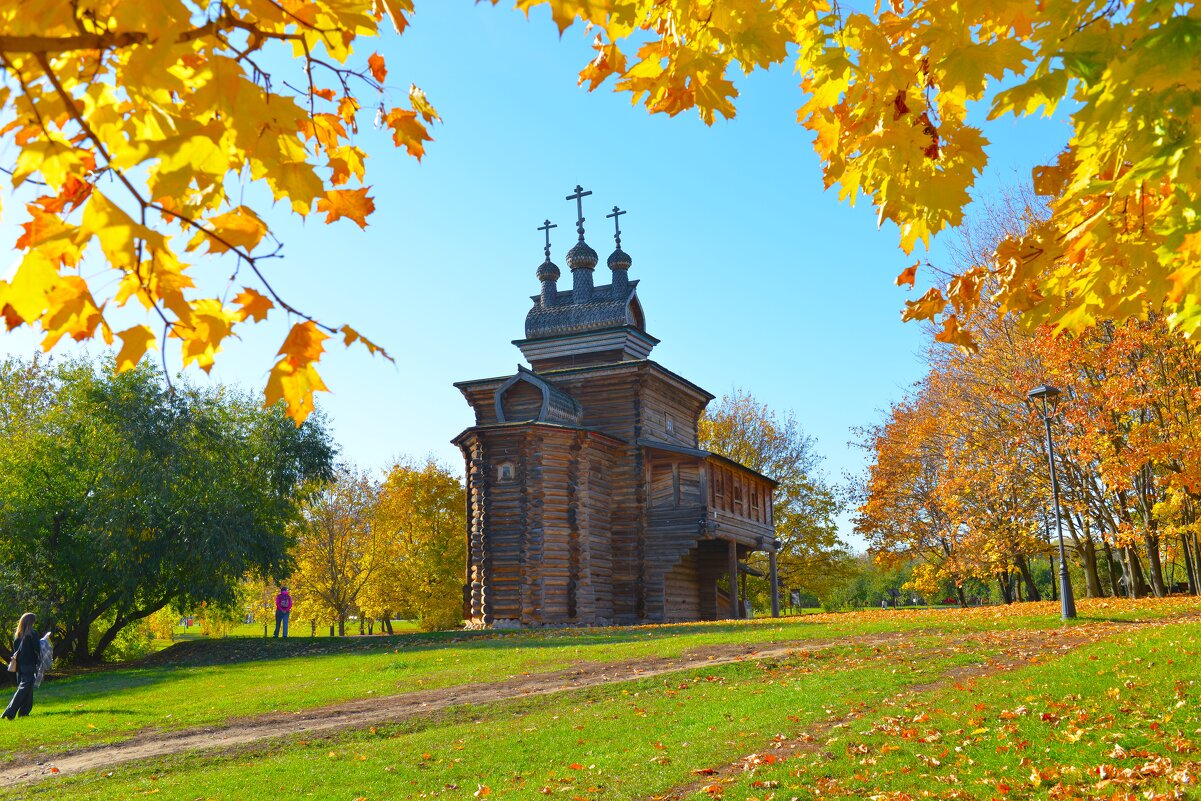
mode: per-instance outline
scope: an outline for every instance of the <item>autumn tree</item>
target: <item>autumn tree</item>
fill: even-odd
[[[378,491],[375,483],[367,474],[343,465],[333,480],[320,488],[304,506],[302,519],[295,526],[296,547],[294,553],[296,568],[290,587],[296,596],[298,620],[306,618],[330,623],[331,634],[336,623],[339,637],[345,635],[346,620],[358,611],[361,594],[385,557],[384,542],[374,521]]]
[[[466,559],[466,498],[462,482],[454,473],[431,458],[424,463],[401,461],[392,465],[379,489],[374,525],[385,544],[380,569],[374,573],[364,594],[363,609],[389,627],[393,613],[416,619],[424,630],[433,630],[453,627],[462,621],[464,570]]]
[[[846,573],[846,546],[838,537],[836,518],[842,508],[838,494],[820,472],[821,458],[811,437],[805,433],[792,412],[781,414],[760,403],[748,392],[737,390],[724,396],[719,403],[706,410],[699,423],[698,438],[701,447],[736,461],[778,481],[773,496],[773,514],[776,536],[781,543],[778,559],[778,569],[782,586],[805,589],[820,596]]]
[[[1064,113],[1071,124],[1066,147],[1057,162],[1034,169],[1033,185],[1052,202],[1050,215],[907,306],[906,319],[938,320],[940,341],[973,346],[966,320],[981,302],[981,286],[992,284],[1001,314],[1019,311],[1027,322],[1081,330],[1098,321],[1162,311],[1174,330],[1191,335],[1201,324],[1201,172],[1195,111],[1201,106],[1201,52],[1194,4],[1075,0],[1033,6],[1016,0],[967,6],[947,0],[893,0],[869,13],[832,3],[768,0],[696,3],[656,0],[515,0],[520,11],[546,5],[561,35],[570,28],[592,38],[595,56],[578,75],[593,90],[608,82],[656,114],[696,110],[706,123],[736,115],[737,75],[791,62],[801,77],[798,119],[811,132],[827,185],[849,201],[866,196],[897,229],[905,252],[961,221],[975,180],[988,162],[987,139],[976,118]],[[258,184],[297,213],[365,225],[373,207],[363,153],[353,138],[362,115],[377,115],[407,152],[420,159],[437,114],[418,88],[410,89],[407,105],[388,108],[381,90],[388,68],[364,43],[386,15],[401,33],[414,0],[221,0],[127,0],[102,6],[36,0],[0,8],[0,96],[8,121],[1,133],[16,155],[9,172],[12,189],[29,188],[16,275],[0,284],[0,309],[8,326],[38,325],[51,345],[63,337],[121,339],[120,366],[128,368],[149,348],[177,339],[184,363],[209,368],[225,338],[272,313],[294,320],[267,382],[267,400],[284,398],[298,420],[312,410],[312,393],[325,387],[315,367],[331,334],[379,350],[348,326],[329,326],[294,308],[268,279],[269,258],[279,252],[263,213],[267,200],[242,201],[244,184]],[[205,253],[235,261],[233,292],[209,292],[198,279]],[[109,312],[134,298],[154,322],[112,331]],[[267,70],[290,53],[286,68]]]
[[[240,393],[225,388],[201,389],[178,385],[170,392],[159,372],[145,363],[130,371],[115,374],[111,364],[12,360],[0,363],[0,523],[0,579],[5,618],[32,608],[44,624],[59,631],[55,652],[76,663],[97,662],[123,630],[163,609],[230,608],[238,604],[243,575],[280,576],[289,571],[289,525],[296,519],[307,483],[329,478],[333,450],[319,415],[298,428],[278,406],[265,410]]]

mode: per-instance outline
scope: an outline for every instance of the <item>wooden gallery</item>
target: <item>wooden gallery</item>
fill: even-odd
[[[598,255],[584,240],[582,198],[590,193],[576,187],[578,241],[566,255],[573,288],[558,289],[559,268],[550,259],[550,221],[540,229],[546,232],[545,260],[535,272],[542,285],[525,320],[525,338],[514,342],[530,365],[511,375],[456,383],[475,413],[475,424],[454,439],[466,459],[468,538],[464,615],[471,626],[596,625],[741,618],[746,614],[738,577],[754,570],[742,562],[753,550],[770,553],[772,614],[778,614],[772,495],[775,481],[742,465],[698,447],[698,419],[713,395],[648,358],[658,340],[648,334],[635,280],[627,279],[632,260],[622,249],[616,224],[616,248],[608,258],[611,284],[593,284]]]

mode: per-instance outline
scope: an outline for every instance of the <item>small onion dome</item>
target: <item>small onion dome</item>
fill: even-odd
[[[549,281],[557,281],[560,276],[560,269],[548,257],[537,269],[536,276],[540,282]]]
[[[598,254],[585,242],[581,238],[568,252],[566,258],[567,263],[570,269],[574,270],[579,269],[586,269],[590,270],[594,269],[598,261]]]
[[[608,258],[607,263],[608,267],[612,270],[628,270],[632,263],[631,257],[618,246]]]

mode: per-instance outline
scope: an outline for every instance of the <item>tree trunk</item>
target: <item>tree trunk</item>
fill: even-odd
[[[967,606],[966,598],[963,590],[961,586],[956,585],[956,594],[961,608],[966,608]]]
[[[1108,540],[1103,540],[1103,548],[1105,555],[1111,590],[1112,597],[1119,597],[1122,593],[1118,584],[1117,567],[1111,547]]]
[[[310,620],[311,628],[311,637],[315,638],[316,634],[316,623],[315,619]]]
[[[1026,592],[1027,596],[1030,601],[1041,601],[1041,595],[1033,578],[1027,558],[1024,556],[1017,556],[1016,562],[1026,587]]]
[[[1012,591],[1009,574],[1006,572],[1002,572],[997,575],[1001,595],[1004,603],[1007,605],[1013,603]]]
[[[369,618],[367,622],[367,632],[368,636],[373,635],[374,623],[374,618]]]
[[[329,627],[329,635],[331,638],[336,635],[335,634],[335,625],[331,623]]]
[[[268,637],[268,624],[265,620],[263,623],[263,637],[266,638]]]
[[[1160,537],[1150,528],[1156,524],[1151,522],[1144,536],[1144,543],[1148,551],[1149,570],[1152,588],[1156,597],[1162,598],[1167,594],[1166,585],[1164,580],[1160,550]]]
[[[1100,598],[1104,596],[1099,577],[1095,542],[1090,538],[1085,540],[1080,552],[1083,558],[1086,583],[1086,589],[1088,597]]]
[[[1196,568],[1192,551],[1187,533],[1181,533],[1181,549],[1184,561],[1189,594],[1198,594],[1198,585]]]
[[[344,615],[340,615],[338,621],[338,637],[345,637],[345,625],[346,619]]]

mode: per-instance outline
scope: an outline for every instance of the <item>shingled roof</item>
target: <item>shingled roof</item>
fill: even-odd
[[[625,288],[617,289],[611,284],[593,287],[590,301],[580,304],[573,304],[573,290],[559,290],[551,305],[543,305],[541,297],[536,295],[531,297],[534,303],[525,320],[525,334],[527,339],[533,339],[629,325],[642,326],[641,320],[636,318],[630,307],[632,302],[636,303],[635,290],[639,281],[629,281]]]

